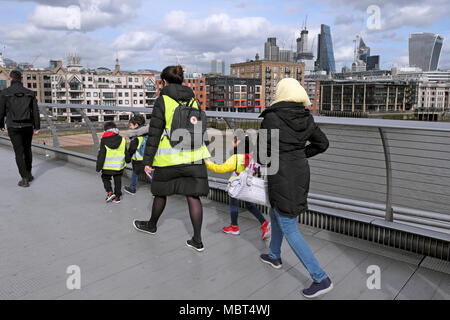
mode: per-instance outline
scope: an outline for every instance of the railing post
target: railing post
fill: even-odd
[[[57,132],[56,126],[54,124],[45,107],[39,107],[40,111],[44,116],[47,122],[50,127],[52,133],[53,141],[53,146],[57,148],[59,148],[60,147]]]
[[[80,112],[81,115],[85,121],[91,131],[92,136],[94,145],[94,150],[97,152],[99,150],[100,146],[99,141],[96,130],[95,129],[92,124],[92,123],[89,118],[80,107],[75,109]]]
[[[386,207],[385,220],[393,223],[392,193],[393,188],[392,181],[392,167],[390,151],[389,144],[386,134],[383,128],[379,127],[378,129],[380,134],[384,151],[385,160],[386,174]]]

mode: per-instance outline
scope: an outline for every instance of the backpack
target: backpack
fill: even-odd
[[[140,147],[137,151],[139,154],[144,155],[146,144],[148,137],[147,135],[143,137],[143,139],[142,143]]]
[[[6,95],[7,99],[8,117],[14,122],[24,123],[28,123],[32,122],[33,118],[32,109],[34,94],[30,93],[17,92],[19,93],[8,94]]]
[[[193,107],[195,99],[192,99],[189,104],[186,105],[176,101],[180,104],[176,108],[173,115],[170,133],[167,135],[171,146],[176,149],[191,150],[200,149],[204,144],[204,135],[206,131],[207,120],[205,112],[199,108],[197,103],[198,109]]]

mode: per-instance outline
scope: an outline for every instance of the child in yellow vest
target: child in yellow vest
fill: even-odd
[[[107,122],[104,126],[104,133],[101,140],[100,149],[98,153],[96,171],[102,173],[101,177],[104,184],[104,187],[107,193],[106,202],[120,203],[122,194],[121,187],[122,189],[121,181],[124,170],[126,166],[125,158],[126,142],[124,138],[119,135],[119,131],[114,122]],[[113,191],[111,183],[112,178],[114,181],[114,193]]]
[[[234,154],[223,164],[219,165],[212,162],[209,159],[205,161],[208,170],[218,173],[224,173],[235,172],[232,174],[238,175],[245,170],[248,166],[253,155],[250,151],[250,140],[248,136],[245,139],[245,153],[241,154],[238,154],[237,147],[240,142],[235,137],[234,144]],[[230,197],[230,203],[231,225],[222,229],[226,234],[239,235],[240,233],[238,223],[238,216],[239,200]],[[262,239],[264,240],[270,238],[270,224],[264,217],[258,208],[253,203],[245,202],[246,207],[258,220],[261,224],[262,232]],[[256,165],[253,168],[255,174]]]

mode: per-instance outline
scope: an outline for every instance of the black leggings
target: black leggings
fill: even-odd
[[[191,221],[193,226],[194,234],[193,238],[197,243],[201,243],[201,230],[203,214],[203,210],[201,201],[199,197],[187,196],[187,199]],[[155,196],[153,201],[151,218],[149,224],[156,227],[158,221],[166,205],[167,197],[165,196]]]

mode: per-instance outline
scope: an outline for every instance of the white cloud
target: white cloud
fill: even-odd
[[[62,30],[74,30],[71,26],[71,20],[74,20],[74,9],[78,8],[79,13],[78,22],[81,31],[91,31],[108,26],[117,26],[123,23],[131,21],[137,16],[137,10],[140,5],[140,0],[123,1],[117,0],[80,0],[76,1],[67,1],[63,2],[64,5],[60,4],[55,1],[38,1],[42,4],[37,5],[33,13],[29,18],[29,22],[40,28]]]

